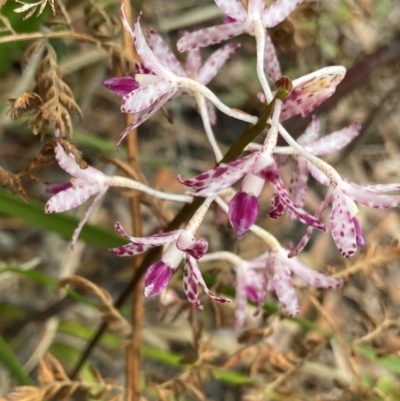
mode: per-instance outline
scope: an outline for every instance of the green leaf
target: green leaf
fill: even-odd
[[[58,233],[67,239],[71,239],[73,232],[78,224],[79,220],[65,213],[49,214],[44,214],[44,204],[34,200],[29,200],[29,203],[25,203],[22,199],[3,188],[0,188],[0,213],[23,220],[27,223],[41,228],[47,230]],[[126,240],[111,230],[88,224],[86,224],[81,233],[79,239],[83,240],[89,243],[102,247],[107,248],[119,246],[126,244]]]
[[[18,360],[14,353],[9,346],[2,336],[0,336],[0,361],[9,371],[12,376],[17,379],[20,385],[33,385],[34,383],[28,374],[24,371],[22,366]]]

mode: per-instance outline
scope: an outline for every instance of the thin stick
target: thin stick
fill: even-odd
[[[132,332],[130,340],[127,346],[126,359],[126,401],[140,401],[140,389],[141,367],[142,360],[141,355],[144,300],[141,291],[134,291],[132,298]],[[140,172],[138,157],[137,129],[133,129],[127,137],[127,144],[128,162],[136,172]],[[130,204],[132,223],[132,231],[134,236],[138,237],[142,236],[142,222],[140,210],[140,201],[138,196],[134,196],[130,198]],[[134,48],[131,36],[127,30],[123,28],[122,33],[123,46],[125,54],[131,59],[137,59],[137,55]],[[131,3],[129,0],[122,0],[127,21],[131,26],[133,21]],[[141,256],[133,258],[133,270],[135,276],[138,271],[142,257]],[[133,115],[128,112],[125,116],[125,123],[127,127],[133,123]],[[140,289],[142,280],[137,283]]]

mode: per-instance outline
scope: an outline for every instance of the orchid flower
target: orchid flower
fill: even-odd
[[[306,131],[296,140],[299,144],[303,145],[305,149],[315,155],[320,156],[330,154],[341,149],[346,146],[359,134],[361,127],[360,123],[354,123],[349,126],[318,139],[319,133],[319,120],[314,116]],[[288,191],[291,199],[297,207],[302,207],[304,204],[304,200],[308,179],[308,175],[310,171],[320,181],[329,184],[329,181],[324,174],[317,169],[301,155],[296,152],[292,147],[275,147],[274,152],[274,156],[279,155],[285,155],[293,157],[295,162],[294,173],[290,182]],[[274,200],[276,210],[272,213],[275,217],[279,217],[285,210],[285,206],[279,202],[279,198]],[[251,144],[246,149],[252,151],[257,151],[262,149],[262,145],[255,144]],[[291,218],[295,217],[291,210],[288,211]],[[287,164],[288,158],[286,161],[280,165]]]
[[[290,198],[279,175],[279,171],[272,156],[272,151],[276,143],[277,132],[276,128],[271,127],[264,144],[261,150],[226,164],[221,164],[212,169],[193,178],[188,180],[184,180],[178,175],[178,180],[186,186],[192,187],[201,190],[191,195],[198,196],[210,196],[218,194],[221,190],[232,185],[244,176],[240,190],[232,199],[229,205],[229,215],[231,223],[238,237],[243,236],[247,231],[256,221],[259,213],[258,198],[266,181],[270,182],[274,187],[280,198],[284,201],[286,206],[295,213],[299,220],[306,224],[310,225],[321,230],[325,230],[325,226],[316,219],[294,204]],[[277,99],[273,113],[272,121],[279,119],[282,102]]]
[[[344,78],[346,70],[343,66],[332,66],[325,67],[314,72],[303,76],[292,81],[293,89],[284,100],[280,121],[284,121],[298,114],[304,117],[330,97],[332,96],[335,91],[337,86]],[[258,93],[258,99],[265,104],[266,99],[263,93]]]
[[[400,183],[389,184],[367,185],[362,186],[340,178],[340,181],[331,183],[328,193],[315,214],[315,218],[320,218],[328,205],[332,202],[332,209],[330,215],[330,221],[332,236],[336,245],[343,256],[347,258],[351,257],[356,251],[358,247],[364,247],[366,242],[361,230],[360,224],[357,215],[359,211],[355,201],[373,208],[386,209],[400,206],[400,195],[393,195],[379,194],[382,192],[388,192],[400,190]],[[297,246],[290,252],[289,256],[291,257],[296,255],[303,250],[311,236],[312,232],[312,227],[308,227],[306,232]],[[328,184],[324,179],[321,183]],[[320,176],[314,176],[318,179]]]
[[[272,99],[272,95],[264,74],[264,68],[273,81],[277,81],[281,76],[280,68],[273,44],[265,28],[274,27],[285,19],[303,0],[277,0],[272,5],[265,9],[265,0],[249,0],[248,5],[248,10],[245,10],[239,0],[215,0],[215,2],[222,12],[226,14],[230,23],[226,23],[222,25],[215,26],[184,34],[177,44],[178,50],[181,52],[195,48],[209,46],[245,33],[249,34],[255,37],[257,45],[257,74],[265,95],[269,103]]]
[[[292,272],[305,282],[318,288],[335,288],[343,284],[343,280],[333,278],[318,272],[306,265],[296,258],[288,258],[288,251],[281,246],[276,238],[259,226],[253,225],[250,229],[251,231],[265,241],[269,248],[268,252],[251,261],[245,262],[238,262],[237,257],[235,263],[238,272],[238,265],[241,270],[237,278],[236,291],[239,292],[239,302],[237,316],[237,324],[243,323],[243,317],[244,305],[246,300],[245,296],[246,292],[249,299],[258,299],[258,305],[257,314],[261,309],[265,301],[267,292],[274,289],[279,301],[290,316],[294,316],[298,315],[300,308],[291,277]],[[228,206],[217,196],[216,201],[222,209],[228,212]],[[262,277],[255,276],[256,272],[254,270],[259,268],[263,264],[262,273]],[[211,260],[211,255],[206,255],[201,261]],[[232,260],[232,256],[228,259]]]
[[[93,167],[89,166],[83,169],[79,165],[72,154],[67,154],[59,141],[57,141],[54,147],[55,157],[60,167],[74,178],[68,183],[49,185],[46,191],[54,195],[46,202],[45,209],[45,213],[63,212],[72,209],[81,205],[95,194],[96,196],[83,216],[73,234],[71,248],[73,248],[82,229],[96,205],[109,187],[121,187],[134,189],[162,199],[188,203],[192,201],[192,197],[164,193],[150,188],[143,184],[125,177],[115,176],[108,176]]]
[[[200,262],[205,262],[224,259],[232,263],[234,267],[236,274],[235,286],[236,294],[235,323],[235,330],[239,330],[243,326],[246,315],[246,304],[248,298],[251,302],[258,303],[261,301],[261,296],[263,289],[263,275],[262,270],[264,270],[266,265],[266,260],[268,257],[268,252],[248,261],[230,252],[222,251],[224,252],[216,252],[205,255],[201,258]]]
[[[199,82],[187,77],[179,63],[170,57],[171,52],[167,63],[159,58],[150,48],[145,39],[140,26],[140,14],[132,30],[127,22],[122,5],[121,10],[121,19],[126,30],[130,33],[133,38],[136,50],[143,62],[142,70],[146,73],[135,75],[135,80],[138,86],[129,80],[119,82],[118,80],[105,81],[105,86],[111,90],[118,89],[119,94],[123,96],[121,111],[125,113],[134,113],[134,122],[123,131],[118,140],[118,145],[132,129],[137,127],[155,113],[159,109],[180,90],[184,90],[191,93],[198,93],[209,100],[224,113],[232,117],[251,123],[255,123],[257,118],[230,108],[224,104],[205,86]]]
[[[199,309],[203,308],[199,299],[199,285],[203,288],[204,292],[210,297],[216,301],[221,303],[230,302],[229,299],[219,297],[213,294],[208,288],[201,274],[197,261],[207,252],[208,244],[206,240],[202,238],[198,240],[195,239],[194,234],[203,218],[212,200],[211,198],[209,202],[206,201],[197,211],[188,224],[185,229],[156,234],[145,238],[131,237],[125,232],[120,223],[115,223],[115,230],[120,234],[129,239],[130,243],[110,250],[118,256],[131,256],[139,254],[152,248],[164,245],[166,248],[162,255],[161,259],[150,266],[147,271],[144,280],[144,288],[143,292],[145,297],[157,295],[166,288],[172,275],[177,269],[183,258],[185,267],[183,284],[185,293],[190,303]]]

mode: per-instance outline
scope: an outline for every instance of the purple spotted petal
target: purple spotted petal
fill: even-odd
[[[276,0],[263,12],[262,17],[262,22],[265,27],[274,27],[285,19],[303,0]]]
[[[84,170],[79,166],[72,154],[67,154],[63,148],[60,143],[57,143],[54,148],[56,158],[57,162],[61,168],[72,176],[83,180],[93,184],[105,184],[107,180],[107,176],[100,171],[88,165]]]
[[[249,18],[254,19],[260,20],[261,19],[264,12],[265,6],[265,0],[250,0],[248,3],[248,12]]]
[[[265,39],[264,62],[264,69],[275,83],[282,75],[279,62],[276,54],[275,47],[267,31],[265,31]]]
[[[300,113],[304,117],[325,101],[327,99],[335,92],[336,88],[343,78],[345,74],[345,69],[342,67],[327,67],[325,68],[305,76],[293,81],[294,90],[284,99],[280,120],[280,121],[284,121]]]
[[[289,187],[289,194],[290,198],[296,206],[301,207],[304,205],[304,201],[307,188],[308,176],[309,173],[307,160],[301,157],[297,157],[295,160],[295,166],[294,173],[291,179]],[[295,217],[292,211],[289,211],[289,218],[294,219]]]
[[[253,153],[229,163],[223,163],[208,171],[188,180],[183,180],[179,174],[176,178],[186,186],[198,189],[204,188],[203,190],[196,193],[197,196],[209,196],[215,194],[232,185],[245,175],[251,168],[258,156],[258,153]]]
[[[376,208],[383,208],[383,209],[396,207],[400,206],[400,195],[387,195],[376,193],[367,187],[360,186],[356,184],[349,182],[343,182],[343,188],[344,192],[351,198],[357,202],[361,203],[369,207]],[[390,189],[390,186],[395,186],[392,184],[388,184]]]
[[[313,164],[308,162],[307,165],[308,170],[315,180],[316,180],[320,183],[326,186],[330,185],[330,180],[326,175],[325,173],[324,173],[318,168]],[[303,156],[298,156],[301,157]]]
[[[186,58],[185,69],[188,76],[193,79],[197,80],[197,76],[202,64],[201,54],[200,50],[197,48],[189,51]]]
[[[164,95],[174,89],[172,85],[167,82],[160,82],[140,87],[127,95],[123,97],[121,108],[121,112],[126,113],[136,113],[141,111],[149,107]]]
[[[104,187],[97,184],[88,184],[83,186],[71,187],[58,193],[48,200],[45,206],[45,213],[63,212],[74,208],[82,204],[92,196],[102,190]]]
[[[207,111],[211,125],[214,126],[216,123],[217,119],[215,107],[211,101],[207,99],[205,99],[205,100]]]
[[[211,298],[218,302],[223,303],[232,302],[226,298],[219,297],[212,293],[208,288],[202,276],[197,262],[195,258],[194,258],[189,255],[187,255],[185,259],[185,266],[187,273],[188,271],[188,276],[187,281],[190,277],[191,282],[198,284],[202,287],[204,292]],[[185,289],[185,292],[188,297],[189,301],[197,307],[201,309],[202,308],[197,295],[197,303],[196,301],[196,294],[193,293],[193,296],[189,297],[189,296]],[[200,306],[196,306],[198,302]],[[188,287],[188,289],[192,287]]]
[[[271,201],[271,208],[268,214],[270,218],[277,219],[282,216],[286,208],[286,206],[282,201],[278,193],[276,193],[272,196]]]
[[[380,184],[364,185],[360,187],[363,189],[365,189],[374,192],[387,192],[396,191],[400,190],[400,184],[398,183],[391,183],[387,184]]]
[[[247,298],[246,283],[246,273],[244,269],[239,267],[236,273],[236,297],[235,302],[236,300],[235,317],[235,330],[239,330],[244,323],[246,315]]]
[[[163,64],[169,68],[173,72],[177,75],[182,77],[186,77],[186,74],[182,67],[180,63],[164,41],[158,33],[153,29],[148,29],[147,31],[148,41],[149,45],[153,52]]]
[[[156,103],[147,109],[134,115],[134,120],[132,124],[125,128],[125,129],[120,135],[117,142],[117,150],[124,139],[132,130],[136,128],[153,115],[176,93],[176,88],[174,88],[166,94]]]
[[[213,53],[211,55],[205,62],[199,71],[197,77],[197,81],[203,84],[203,85],[207,85],[216,75],[222,66],[236,51],[241,45],[237,43],[233,43],[224,46]]]
[[[184,274],[183,277],[183,286],[185,294],[188,300],[192,305],[201,310],[204,309],[200,302],[199,296],[199,292],[197,276],[194,273],[192,268],[188,268],[188,261],[186,261]]]
[[[237,36],[246,32],[246,23],[242,22],[235,22],[216,26],[189,33],[185,33],[179,40],[177,46],[179,52],[184,52],[196,48],[201,47],[205,47],[210,45],[219,43],[223,41]]]
[[[121,8],[121,19],[125,28],[130,34],[134,40],[135,48],[138,54],[147,68],[149,68],[154,74],[167,81],[171,83],[173,82],[173,77],[169,69],[156,57],[147,44],[140,26],[140,22],[141,12],[139,15],[134,25],[134,30],[133,32],[125,16],[123,6]]]
[[[324,155],[332,153],[341,149],[346,146],[359,134],[361,127],[360,123],[354,123],[349,126],[341,130],[334,132],[319,139],[307,145],[306,148],[307,150],[316,155]]]
[[[151,74],[155,74],[154,73],[150,68],[146,67],[146,65],[142,63],[135,63],[135,69],[136,73],[141,74],[147,75]]]
[[[312,120],[308,126],[303,134],[298,137],[297,142],[303,146],[309,144],[317,140],[319,135],[320,129],[320,124],[318,118],[314,115],[313,114],[312,119]]]
[[[171,278],[173,270],[162,261],[158,261],[150,266],[147,271],[144,280],[143,296],[147,297],[156,295],[166,288]]]
[[[259,212],[258,198],[256,196],[248,194],[245,192],[240,191],[233,197],[229,205],[229,218],[232,225],[238,237],[242,237],[255,222],[257,220]]]
[[[243,7],[240,0],[214,0],[217,5],[221,10],[223,13],[232,18],[238,21],[245,21],[247,17],[247,13]]]
[[[280,258],[276,258],[274,269],[274,275],[272,281],[273,286],[277,295],[279,301],[282,305],[285,310],[289,315],[293,317],[298,315],[300,310],[298,301],[297,297],[291,278],[290,274],[287,267],[284,263]]]
[[[306,231],[299,243],[294,249],[289,252],[288,257],[291,258],[297,255],[304,249],[308,242],[312,234],[314,228],[311,226],[309,226]],[[320,205],[314,217],[318,219],[320,219],[320,218],[325,210],[329,204],[331,200],[331,194],[329,193]]]
[[[67,189],[73,187],[72,183],[68,182],[69,183],[57,184],[51,184],[46,187],[46,192],[54,195]]]
[[[82,229],[96,206],[102,197],[105,193],[107,189],[108,188],[104,188],[103,190],[98,193],[82,217],[78,225],[74,231],[70,245],[72,250],[73,250],[76,242]]]
[[[332,195],[332,210],[330,216],[331,231],[334,241],[342,255],[347,258],[352,256],[356,251],[357,247],[356,232],[351,214],[346,203],[346,196],[340,188],[336,188]]]
[[[201,238],[192,245],[184,250],[186,253],[198,260],[199,259],[207,252],[208,248],[208,241],[203,238]]]
[[[102,83],[106,88],[118,96],[123,97],[138,88],[139,84],[135,80],[134,78],[127,76],[128,77],[115,78],[111,78],[104,81]]]
[[[288,260],[288,265],[291,271],[300,278],[307,283],[318,288],[336,288],[343,284],[344,280],[334,278],[324,274],[322,274],[309,267],[296,258]]]
[[[299,207],[296,206],[291,200],[287,192],[281,179],[279,179],[273,184],[282,201],[286,206],[289,209],[293,212],[302,223],[309,225],[315,228],[324,231],[326,230],[326,226],[313,216],[312,216]]]
[[[121,235],[129,239],[130,243],[122,246],[111,249],[110,250],[118,256],[131,256],[142,253],[151,248],[167,244],[172,242],[176,240],[179,236],[181,232],[180,230],[156,234],[151,236],[145,237],[133,237],[128,235],[122,227],[120,223],[116,222],[114,227],[117,232]]]
[[[365,247],[366,245],[366,241],[361,229],[361,227],[358,219],[356,218],[358,217],[353,217],[352,221],[353,219],[354,228],[356,232],[356,242],[358,247]]]

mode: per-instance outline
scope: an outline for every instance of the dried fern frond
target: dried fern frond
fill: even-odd
[[[24,188],[21,181],[21,177],[20,174],[14,174],[9,172],[1,167],[0,168],[0,186],[5,186],[9,188],[14,194],[18,194],[22,197],[25,202],[27,202],[28,198]]]
[[[376,268],[384,266],[393,261],[400,258],[400,246],[397,241],[393,241],[388,244],[382,245],[368,246],[363,253],[360,254],[356,259],[351,261],[347,260],[345,262],[345,270],[342,271],[334,275],[334,277],[341,278],[347,278],[361,270],[368,270],[372,268]]]
[[[75,111],[82,117],[81,111],[75,100],[72,92],[68,85],[63,81],[61,72],[57,64],[57,56],[52,46],[47,42],[37,41],[26,50],[25,59],[28,59],[43,46],[45,46],[45,50],[43,58],[39,64],[35,74],[35,86],[32,93],[24,93],[16,99],[10,99],[11,107],[9,111],[12,118],[18,118],[24,115],[30,115],[31,117],[25,124],[31,126],[34,134],[36,135],[40,133],[42,140],[45,135],[51,123],[55,123],[55,128],[59,129],[61,135],[72,135],[73,130],[69,111]]]
[[[59,400],[66,400],[79,391],[91,399],[117,400],[120,395],[114,395],[116,391],[120,393],[124,390],[122,387],[101,377],[101,375],[97,372],[95,376],[97,382],[91,383],[79,380],[70,380],[60,362],[50,354],[48,354],[39,360],[39,370],[38,375],[39,387],[33,386],[19,386],[9,393],[4,401],[41,401],[52,398]]]
[[[58,285],[58,289],[65,287],[67,285],[77,286],[96,296],[100,300],[100,304],[97,307],[103,315],[104,319],[109,325],[111,330],[123,335],[128,335],[131,331],[131,326],[128,322],[113,305],[113,301],[111,296],[105,289],[101,288],[85,278],[78,276],[70,276],[61,280]]]
[[[36,17],[40,16],[43,12],[45,8],[46,5],[49,4],[51,8],[53,15],[57,14],[56,13],[54,4],[54,0],[39,0],[38,2],[34,3],[26,3],[20,0],[13,0],[17,3],[22,5],[21,7],[14,9],[14,12],[18,13],[22,13],[27,12],[27,13],[23,18],[23,20],[27,20],[29,18],[37,11]]]

